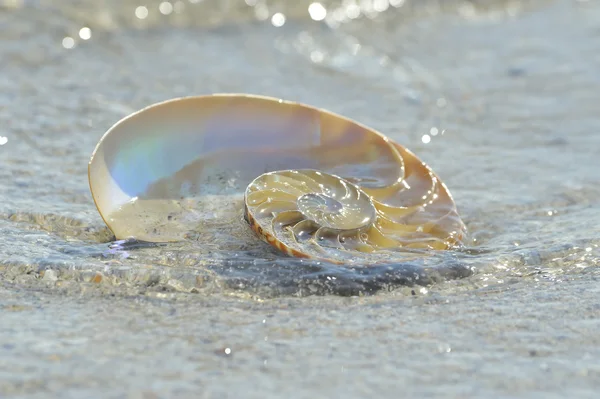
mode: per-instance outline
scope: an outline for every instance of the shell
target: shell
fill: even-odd
[[[407,149],[372,129],[342,116],[306,105],[267,97],[237,94],[217,94],[208,96],[180,98],[152,105],[119,121],[100,140],[89,163],[89,182],[93,198],[102,218],[118,239],[134,238],[145,241],[165,242],[185,239],[190,232],[198,231],[243,209],[246,220],[261,239],[292,256],[324,259],[334,262],[375,261],[394,259],[422,249],[446,249],[460,244],[466,232],[450,193],[432,170]]]

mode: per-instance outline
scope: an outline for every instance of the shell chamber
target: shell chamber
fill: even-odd
[[[464,233],[464,227],[452,208],[445,213],[427,212],[427,206],[435,206],[438,199],[448,201],[447,193],[441,193],[445,198],[440,198],[440,186],[428,191],[430,195],[421,197],[423,202],[409,206],[389,206],[372,197],[358,186],[338,176],[315,170],[306,169],[277,171],[263,174],[257,178],[248,186],[245,196],[245,217],[252,228],[263,240],[283,252],[295,257],[321,258],[330,261],[363,261],[366,256],[378,261],[388,260],[398,254],[398,250],[404,250],[404,256],[410,256],[424,249],[444,249],[457,244]]]

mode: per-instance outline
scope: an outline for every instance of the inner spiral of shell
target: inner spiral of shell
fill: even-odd
[[[291,256],[341,259],[351,257],[362,257],[357,253],[373,253],[381,250],[408,249],[445,249],[458,240],[462,231],[448,232],[433,220],[426,222],[410,217],[424,211],[425,206],[433,204],[439,197],[437,186],[428,191],[429,195],[422,198],[422,203],[415,206],[392,207],[381,202],[357,185],[341,177],[311,169],[277,171],[263,174],[254,180],[247,188],[245,195],[245,217],[252,228],[263,240]],[[440,219],[450,216],[447,212]]]

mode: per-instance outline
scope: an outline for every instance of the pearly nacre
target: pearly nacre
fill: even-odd
[[[326,260],[332,262],[377,262],[401,259],[432,250],[442,250],[461,245],[467,231],[449,191],[436,174],[409,150],[373,129],[334,113],[306,105],[268,97],[240,94],[215,94],[206,96],[180,98],[152,105],[124,118],[106,132],[94,150],[89,165],[89,182],[93,198],[102,218],[118,239],[134,238],[142,241],[165,242],[183,240],[195,231],[218,225],[232,215],[243,217],[259,238],[288,255]]]

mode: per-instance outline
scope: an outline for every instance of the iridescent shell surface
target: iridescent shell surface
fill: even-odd
[[[244,218],[261,239],[289,255],[340,262],[389,260],[425,249],[446,249],[460,244],[466,230],[448,190],[435,174],[410,151],[374,130],[339,115],[305,105],[266,97],[236,94],[216,94],[208,96],[181,98],[153,105],[122,119],[102,137],[93,154],[89,166],[89,182],[94,201],[105,222],[118,239],[133,238],[144,241],[165,242],[185,239],[192,232],[207,228],[207,215],[216,220],[220,219],[224,209],[243,211]]]

